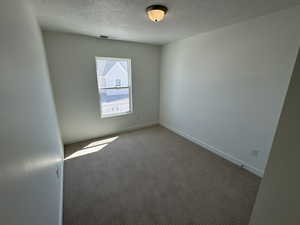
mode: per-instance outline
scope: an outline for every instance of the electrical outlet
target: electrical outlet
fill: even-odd
[[[252,156],[256,158],[257,158],[260,152],[259,150],[252,150],[251,153]]]
[[[60,169],[58,165],[56,168],[56,175],[59,180],[60,177]]]

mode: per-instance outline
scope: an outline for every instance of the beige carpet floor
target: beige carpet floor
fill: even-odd
[[[64,184],[64,225],[174,225],[194,224],[203,225],[244,225],[248,224],[252,208],[257,194],[260,178],[248,172],[160,126],[156,126],[105,138],[95,139],[66,146],[65,151]]]

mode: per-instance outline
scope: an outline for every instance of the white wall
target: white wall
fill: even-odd
[[[58,180],[55,168],[59,167],[62,174],[62,149],[55,110],[50,85],[41,34],[37,24],[25,2],[20,0],[5,0],[0,2],[0,102],[1,106],[0,113],[0,201],[0,223],[7,225],[39,225],[43,224],[52,225],[61,224],[62,200],[62,176]]]
[[[299,146],[300,108],[299,100],[300,92],[300,50],[292,78],[289,87],[288,92],[274,141],[264,178],[262,181],[256,201],[250,223],[252,225],[290,225],[299,224],[300,219],[299,208],[300,194],[299,196],[300,184],[299,174],[300,168],[299,160],[300,156]]]
[[[140,127],[152,124],[158,123],[159,99],[159,83],[160,47],[158,46],[119,41],[103,40],[84,36],[51,32],[44,32],[44,37],[48,59],[51,79],[54,91],[55,102],[57,107],[59,122],[64,143],[70,143],[91,138],[105,135],[136,127]],[[132,58],[133,98],[134,112],[128,115],[112,118],[101,119],[100,114],[96,73],[95,56],[105,57]]]
[[[297,7],[223,28],[209,33],[201,34],[163,46],[162,55],[160,98],[160,122],[164,125],[219,154],[239,164],[244,164],[246,168],[257,174],[262,175],[267,161],[275,131],[292,71],[292,67],[296,56],[300,38],[300,7]],[[259,151],[257,155],[254,151]]]

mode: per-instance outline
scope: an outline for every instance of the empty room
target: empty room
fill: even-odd
[[[210,0],[163,0],[1,0],[0,5],[0,142],[0,224],[11,225],[217,225],[295,225],[300,223],[300,149],[299,145],[300,109],[300,0],[267,0],[263,1],[233,0],[222,1]]]

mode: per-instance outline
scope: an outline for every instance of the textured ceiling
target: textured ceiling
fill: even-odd
[[[159,44],[164,44],[172,41],[190,36],[197,33],[206,32],[224,26],[232,24],[255,17],[263,15],[300,4],[300,0],[164,0],[160,1],[144,0],[30,0],[36,13],[39,22],[43,29],[75,33],[94,36],[103,35],[107,35],[113,39]],[[145,13],[145,8],[154,3],[161,3],[170,8],[166,18],[163,22],[156,24],[148,20]]]

